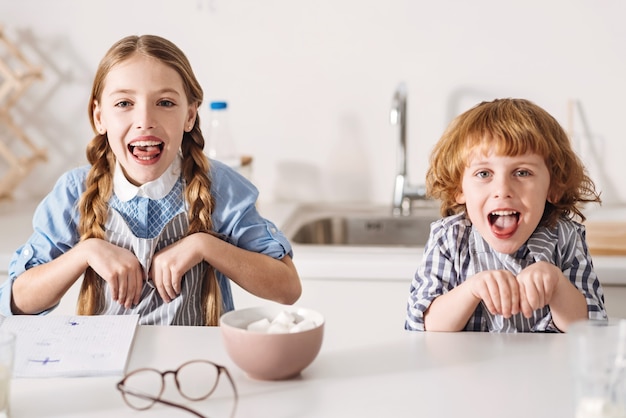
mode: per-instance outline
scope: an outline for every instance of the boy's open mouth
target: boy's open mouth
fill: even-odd
[[[520,215],[520,213],[512,210],[500,210],[492,212],[488,215],[488,220],[494,234],[499,237],[508,237],[514,234],[517,229]]]
[[[163,142],[154,140],[147,140],[143,141],[136,141],[128,145],[128,149],[131,154],[137,159],[145,161],[158,157],[162,151],[164,146]]]

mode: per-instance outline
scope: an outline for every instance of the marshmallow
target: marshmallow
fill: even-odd
[[[304,318],[302,314],[285,311],[281,311],[271,322],[268,318],[263,318],[251,323],[247,326],[247,330],[251,331],[269,333],[293,333],[306,331],[314,328],[318,325],[313,320]]]
[[[295,318],[293,314],[289,312],[285,311],[281,311],[272,321],[272,324],[279,323],[289,327],[295,323]]]
[[[248,332],[249,331],[260,332],[267,332],[271,324],[270,322],[267,318],[263,318],[263,319],[250,323],[247,327]]]
[[[316,325],[312,320],[308,319],[304,319],[296,324],[291,328],[290,328],[289,332],[293,333],[296,332],[300,332],[310,330],[316,327]]]
[[[290,327],[289,325],[280,323],[272,323],[268,329],[267,332],[271,334],[275,334],[279,333],[283,334],[285,333],[289,333]]]

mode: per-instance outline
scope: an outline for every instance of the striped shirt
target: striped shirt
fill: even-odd
[[[579,289],[586,299],[589,319],[605,320],[607,316],[604,306],[604,297],[601,285],[595,273],[586,243],[584,226],[572,220],[559,219],[555,228],[538,227],[526,243],[512,255],[495,252],[472,226],[465,214],[461,213],[438,220],[432,224],[429,240],[425,247],[423,260],[412,281],[408,301],[405,329],[424,331],[424,314],[435,298],[451,290],[478,272],[488,270],[507,270],[516,275],[532,263],[546,261],[558,266],[571,283]],[[549,305],[535,311],[530,319],[520,313],[509,318],[491,314],[481,301],[464,328],[468,331],[513,332],[560,332],[553,323]]]

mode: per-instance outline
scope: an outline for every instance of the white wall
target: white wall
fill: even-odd
[[[14,117],[27,123],[29,135],[48,149],[49,160],[24,181],[16,196],[36,196],[47,191],[60,172],[84,162],[84,147],[92,135],[86,113],[91,80],[99,60],[112,43],[125,35],[152,33],[170,38],[187,53],[205,90],[206,100],[225,99],[231,103],[231,127],[240,149],[255,156],[253,179],[261,191],[261,200],[348,201],[390,202],[396,162],[396,134],[388,118],[393,89],[403,80],[409,87],[409,171],[414,182],[420,182],[425,172],[429,150],[453,116],[482,100],[513,96],[531,99],[553,114],[564,125],[582,131],[579,118],[568,119],[568,101],[574,99],[581,102],[592,131],[597,159],[589,158],[589,147],[583,147],[592,175],[601,186],[606,203],[626,201],[626,184],[623,173],[626,72],[626,3],[621,0],[513,0],[434,1],[400,0],[186,0],[108,0],[99,2],[79,0],[0,0],[0,22],[9,38],[18,43],[32,60],[43,67],[45,80],[34,85],[15,110]]]

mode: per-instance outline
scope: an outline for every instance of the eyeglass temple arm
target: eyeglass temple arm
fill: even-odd
[[[230,383],[234,393],[234,396],[235,400],[238,400],[238,392],[236,386],[232,377],[230,373],[226,367],[221,367],[221,368],[225,373]]]
[[[230,373],[226,367],[220,366],[219,366],[221,370],[223,370],[230,383],[234,393],[234,398],[233,409],[232,409],[230,417],[233,418],[235,415],[238,404],[238,402],[239,398],[237,389],[233,379]]]
[[[200,418],[210,418],[194,410],[184,405],[168,401],[163,399],[153,397],[142,393],[138,393],[121,386],[122,385],[118,385],[118,388],[123,391],[136,397],[142,398],[148,400],[154,401],[163,404],[185,410],[186,411]]]
[[[173,407],[179,408],[184,410],[198,417],[199,418],[210,418],[207,416],[203,415],[196,411],[184,405],[172,402],[162,399],[156,399],[157,402]]]

